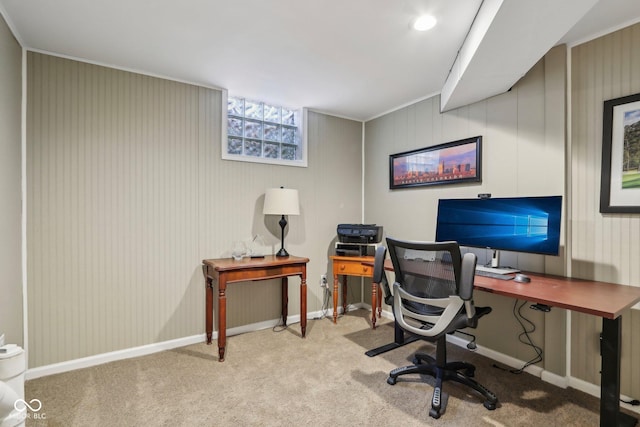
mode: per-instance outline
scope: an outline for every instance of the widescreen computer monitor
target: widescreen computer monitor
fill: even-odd
[[[562,196],[537,197],[487,198],[463,199],[439,199],[436,232],[436,241],[456,241],[462,246],[551,255],[558,255],[559,249],[561,222]]]

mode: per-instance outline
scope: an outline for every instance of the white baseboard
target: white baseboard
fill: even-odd
[[[155,353],[206,341],[206,334],[201,334],[142,346],[125,349],[52,364],[29,369],[25,373],[25,380],[29,380],[41,377],[70,371],[89,367],[120,360],[152,354]],[[275,319],[227,329],[227,336],[231,336],[254,331],[271,328],[279,324],[280,319]],[[300,315],[287,316],[287,324],[290,325],[300,322]],[[310,313],[308,317],[321,315],[321,311],[316,313]],[[217,339],[218,334],[215,330],[212,335],[212,339]]]
[[[556,374],[534,365],[526,367],[525,371],[540,378],[544,381],[564,389],[570,387],[600,399],[601,391],[600,386],[571,376],[563,376]],[[507,355],[488,349],[478,345],[475,351],[480,354],[496,361],[514,368],[518,368],[524,365],[525,362]],[[448,342],[465,348],[468,341],[457,336],[447,335]],[[640,407],[620,402],[620,406],[636,413],[640,414]],[[633,399],[621,394],[621,399],[628,401]]]
[[[131,348],[110,352],[62,362],[28,369],[25,374],[25,379],[27,380],[93,366],[119,360],[142,356],[179,347],[193,344],[205,341],[207,335],[203,334],[172,340]]]
[[[529,365],[523,370],[526,372],[537,377],[546,382],[561,388],[565,389],[570,386],[572,386],[570,377],[559,375],[546,370],[536,365]],[[518,369],[526,364],[526,362],[499,352],[478,345],[476,350],[474,351],[499,363],[506,365],[511,368]],[[457,336],[447,335],[448,341],[461,347],[466,347],[468,341]],[[595,386],[592,387],[597,388],[598,394],[595,396],[599,397],[599,387]]]
[[[477,344],[477,348],[473,351],[491,359],[499,363],[506,365],[511,368],[518,369],[526,363],[520,360],[496,351],[487,348]],[[468,340],[462,338],[454,335],[447,335],[447,341],[460,347],[466,347]],[[541,378],[543,369],[535,365],[529,365],[524,371]]]
[[[600,396],[600,387],[594,384],[586,382],[586,381],[575,378],[571,378],[570,385],[571,387],[581,391],[599,398]]]
[[[91,356],[29,369],[25,372],[25,379],[29,380],[41,377],[93,366],[119,360],[142,356],[206,341],[206,334],[192,336]],[[535,365],[529,365],[524,371],[540,378],[545,381],[561,388],[571,387],[596,397],[600,399],[600,386],[569,376],[564,377],[545,370]],[[495,361],[516,369],[527,363],[520,360],[496,351],[478,345],[474,351]],[[260,322],[227,329],[227,336],[231,336],[274,327],[279,324],[280,319]],[[468,341],[455,335],[447,335],[447,341],[455,345],[466,348]],[[372,310],[371,306],[363,303],[356,303],[347,305],[347,312],[361,308]],[[300,322],[300,314],[287,317],[287,324],[291,325]],[[640,414],[640,407],[621,403],[621,406],[632,411]],[[307,313],[307,319],[318,318],[322,316],[322,311]],[[382,311],[382,317],[393,319],[393,313],[386,311]],[[218,333],[214,331],[211,339],[217,339]],[[338,312],[342,314],[342,307],[338,307]],[[620,396],[625,400],[632,400],[628,397]]]
[[[474,351],[495,361],[517,369],[525,364],[526,362],[520,360],[496,351],[478,345]],[[524,369],[525,371],[559,387],[566,388],[567,384],[565,378],[546,371],[539,367],[534,365],[531,365]],[[457,346],[466,348],[468,341],[458,336],[452,335],[447,335],[447,341]],[[390,319],[394,319],[393,313],[388,311],[382,311],[382,317]]]
[[[559,375],[546,370],[542,370],[540,377],[543,381],[554,385],[561,388],[566,388],[571,386],[571,377]],[[597,396],[599,397],[599,387]],[[596,387],[598,386],[593,386]]]
[[[569,376],[563,376],[547,371],[540,367],[535,365],[529,365],[524,371],[538,377],[543,381],[564,389],[570,387],[593,396],[599,398],[601,393],[600,386]],[[478,345],[475,352],[512,368],[518,369],[527,362]],[[455,345],[466,348],[468,341],[460,337],[453,335],[447,335],[447,341]],[[620,402],[620,406],[636,413],[640,414],[640,407]],[[382,317],[394,320],[393,313],[388,311],[382,311]],[[621,399],[629,401],[633,398],[621,394]],[[365,304],[363,308],[371,310],[371,306]]]
[[[600,398],[601,394],[600,386],[585,381],[574,377],[569,377],[569,386],[573,388],[598,398]],[[633,412],[640,414],[640,407],[620,402],[620,406]],[[626,401],[632,400],[632,398],[621,394],[620,398]]]

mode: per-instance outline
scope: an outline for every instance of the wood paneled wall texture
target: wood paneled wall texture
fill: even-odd
[[[573,276],[584,278],[640,286],[640,214],[601,214],[599,210],[602,146],[603,101],[640,92],[640,23],[572,48],[571,53],[571,161],[571,227],[572,245],[571,269]],[[599,384],[600,358],[598,348],[598,338],[602,323],[593,316],[572,314],[572,375],[592,383]],[[633,309],[623,315],[622,374],[622,392],[637,398],[640,394],[640,367],[637,362],[640,358],[640,311]]]
[[[261,215],[264,189],[281,186],[300,189],[301,216],[291,217],[286,243],[290,253],[309,257],[308,312],[320,311],[323,299],[318,276],[331,271],[327,261],[339,222],[359,222],[361,215],[361,123],[309,112],[309,168],[300,168],[220,160],[222,91],[103,67],[37,53],[28,52],[27,163],[27,225],[29,368],[185,337],[204,335],[204,282],[200,266],[202,259],[229,256],[233,240],[249,240],[258,233],[275,248],[280,238],[278,225]],[[280,312],[279,281],[231,285],[228,291],[228,328],[276,320]],[[299,314],[299,280],[290,279],[289,315]]]
[[[21,127],[22,105],[22,49],[0,14],[0,189],[0,263],[0,334],[5,334],[6,343],[13,343],[23,346],[23,301],[22,278],[22,180]]]
[[[435,235],[437,204],[438,198],[476,197],[478,193],[490,193],[495,197],[565,195],[565,135],[566,49],[562,46],[552,50],[537,64],[508,92],[474,104],[444,113],[439,112],[439,97],[432,97],[366,123],[365,134],[365,221],[384,225],[386,236],[417,240],[432,240]],[[442,185],[389,191],[389,155],[477,135],[483,136],[482,154],[483,160],[482,184]],[[521,328],[512,315],[514,300],[477,292],[474,297],[478,303],[493,306],[494,311],[481,322],[477,331],[478,341],[481,345],[524,361],[533,359],[533,350],[517,341]],[[526,315],[535,321],[538,328],[533,335],[535,342],[542,347],[551,346],[554,350],[546,352],[543,368],[563,376],[565,369],[565,356],[564,341],[564,311],[558,310],[547,316],[527,309]],[[503,261],[525,270],[564,274],[564,238],[560,257],[503,253]],[[487,251],[478,251],[479,263],[487,262]]]
[[[560,257],[518,257],[517,262],[524,268],[640,287],[640,215],[599,214],[603,100],[640,93],[640,23],[572,48],[571,52],[571,139],[564,144],[566,73],[564,47],[554,48],[508,93],[443,114],[439,113],[437,96],[368,122],[366,127],[365,168],[365,221],[385,224],[385,235],[430,239],[434,236],[436,200],[441,197],[474,197],[477,193],[488,192],[496,195],[563,194],[567,188],[564,216],[568,239]],[[388,155],[394,153],[441,143],[478,134],[483,135],[483,181],[481,185],[453,186],[389,191],[388,186]],[[601,330],[601,319],[594,316],[571,313],[571,354],[569,375],[595,385],[600,385],[599,334]],[[477,300],[494,306],[494,312],[480,323],[478,337],[482,345],[522,360],[528,360],[527,349],[504,337],[516,335],[518,327],[510,327],[510,300],[476,294]],[[636,398],[640,391],[640,310],[633,309],[623,314],[622,373],[622,393]],[[533,338],[545,348],[544,369],[564,376],[564,311],[556,309],[544,316],[530,313],[537,325],[544,325]],[[397,216],[399,211],[406,212],[400,221]],[[496,339],[497,328],[504,332]]]
[[[261,214],[263,188],[282,185],[300,189],[302,216],[291,218],[287,246],[292,253],[309,257],[309,311],[320,310],[323,298],[315,282],[319,274],[331,272],[329,261],[337,223],[361,221],[361,123],[310,112],[309,117],[309,168],[294,168],[220,161],[220,91],[29,52],[28,61],[27,148],[27,182],[29,367],[35,367],[82,357],[202,333],[204,328],[203,285],[199,260],[227,255],[232,241],[262,234],[275,246],[279,237]],[[640,218],[636,215],[603,215],[598,212],[603,100],[640,92],[640,27],[636,25],[571,49],[571,139],[565,168],[564,119],[564,50],[553,50],[506,94],[440,115],[436,96],[366,123],[365,221],[384,225],[386,235],[431,238],[434,232],[436,200],[440,197],[473,197],[479,192],[490,192],[496,196],[519,194],[564,194],[566,170],[569,187],[569,253],[559,258],[520,256],[514,261],[526,268],[563,274],[566,262],[575,276],[640,286]],[[388,154],[483,134],[484,175],[482,184],[388,191]],[[229,327],[278,318],[277,282],[260,286],[245,284],[229,289]],[[571,376],[599,384],[598,317],[572,314]],[[622,393],[640,395],[640,369],[632,361],[640,359],[640,314],[635,309],[624,315]],[[479,327],[481,343],[526,361],[529,349],[492,338],[492,326],[503,326],[509,315],[498,316],[499,309]],[[553,328],[542,328],[537,337],[547,344],[545,368],[562,375],[558,363],[564,350],[548,344],[562,342],[554,331],[563,330],[554,320]],[[291,286],[290,301],[297,301],[296,286]],[[543,325],[546,318],[534,312],[535,321]],[[509,301],[488,301],[508,309]],[[411,211],[399,221],[397,210]],[[298,312],[293,302],[289,312]]]

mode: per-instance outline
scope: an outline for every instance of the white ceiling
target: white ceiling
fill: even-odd
[[[476,0],[96,0],[0,0],[0,11],[24,48],[203,85],[228,89],[230,94],[260,99],[292,107],[305,107],[353,119],[366,120],[417,100],[440,93],[483,1]],[[588,12],[579,8],[581,0],[572,0],[575,8],[556,6],[570,0],[550,1],[531,0],[524,3],[546,4],[546,16],[553,17],[555,10],[567,19],[550,19],[542,25],[529,26],[526,35],[528,60],[505,64],[523,48],[513,49],[513,55],[505,55],[504,39],[520,43],[523,36],[515,34],[520,25],[503,28],[505,21],[522,22],[513,0],[504,0],[508,14],[492,22],[487,31],[500,25],[501,37],[486,37],[475,59],[483,64],[493,64],[493,69],[484,69],[482,73],[503,71],[508,64],[516,69],[504,78],[507,89],[553,45],[562,42],[570,45],[640,21],[640,0],[601,0]],[[410,23],[419,13],[430,13],[438,18],[438,25],[431,31],[420,33],[410,29]],[[471,70],[461,81],[473,82],[473,88],[484,87],[485,76]],[[463,98],[473,90],[462,85],[457,87]],[[502,4],[502,0],[484,0],[484,4],[497,3]],[[485,98],[495,93],[474,94]]]

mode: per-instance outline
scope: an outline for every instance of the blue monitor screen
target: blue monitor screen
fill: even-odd
[[[472,199],[439,199],[436,232],[436,241],[456,241],[462,246],[479,247],[510,251],[534,253],[558,256],[561,222],[562,196],[550,196],[546,197],[528,197]]]

